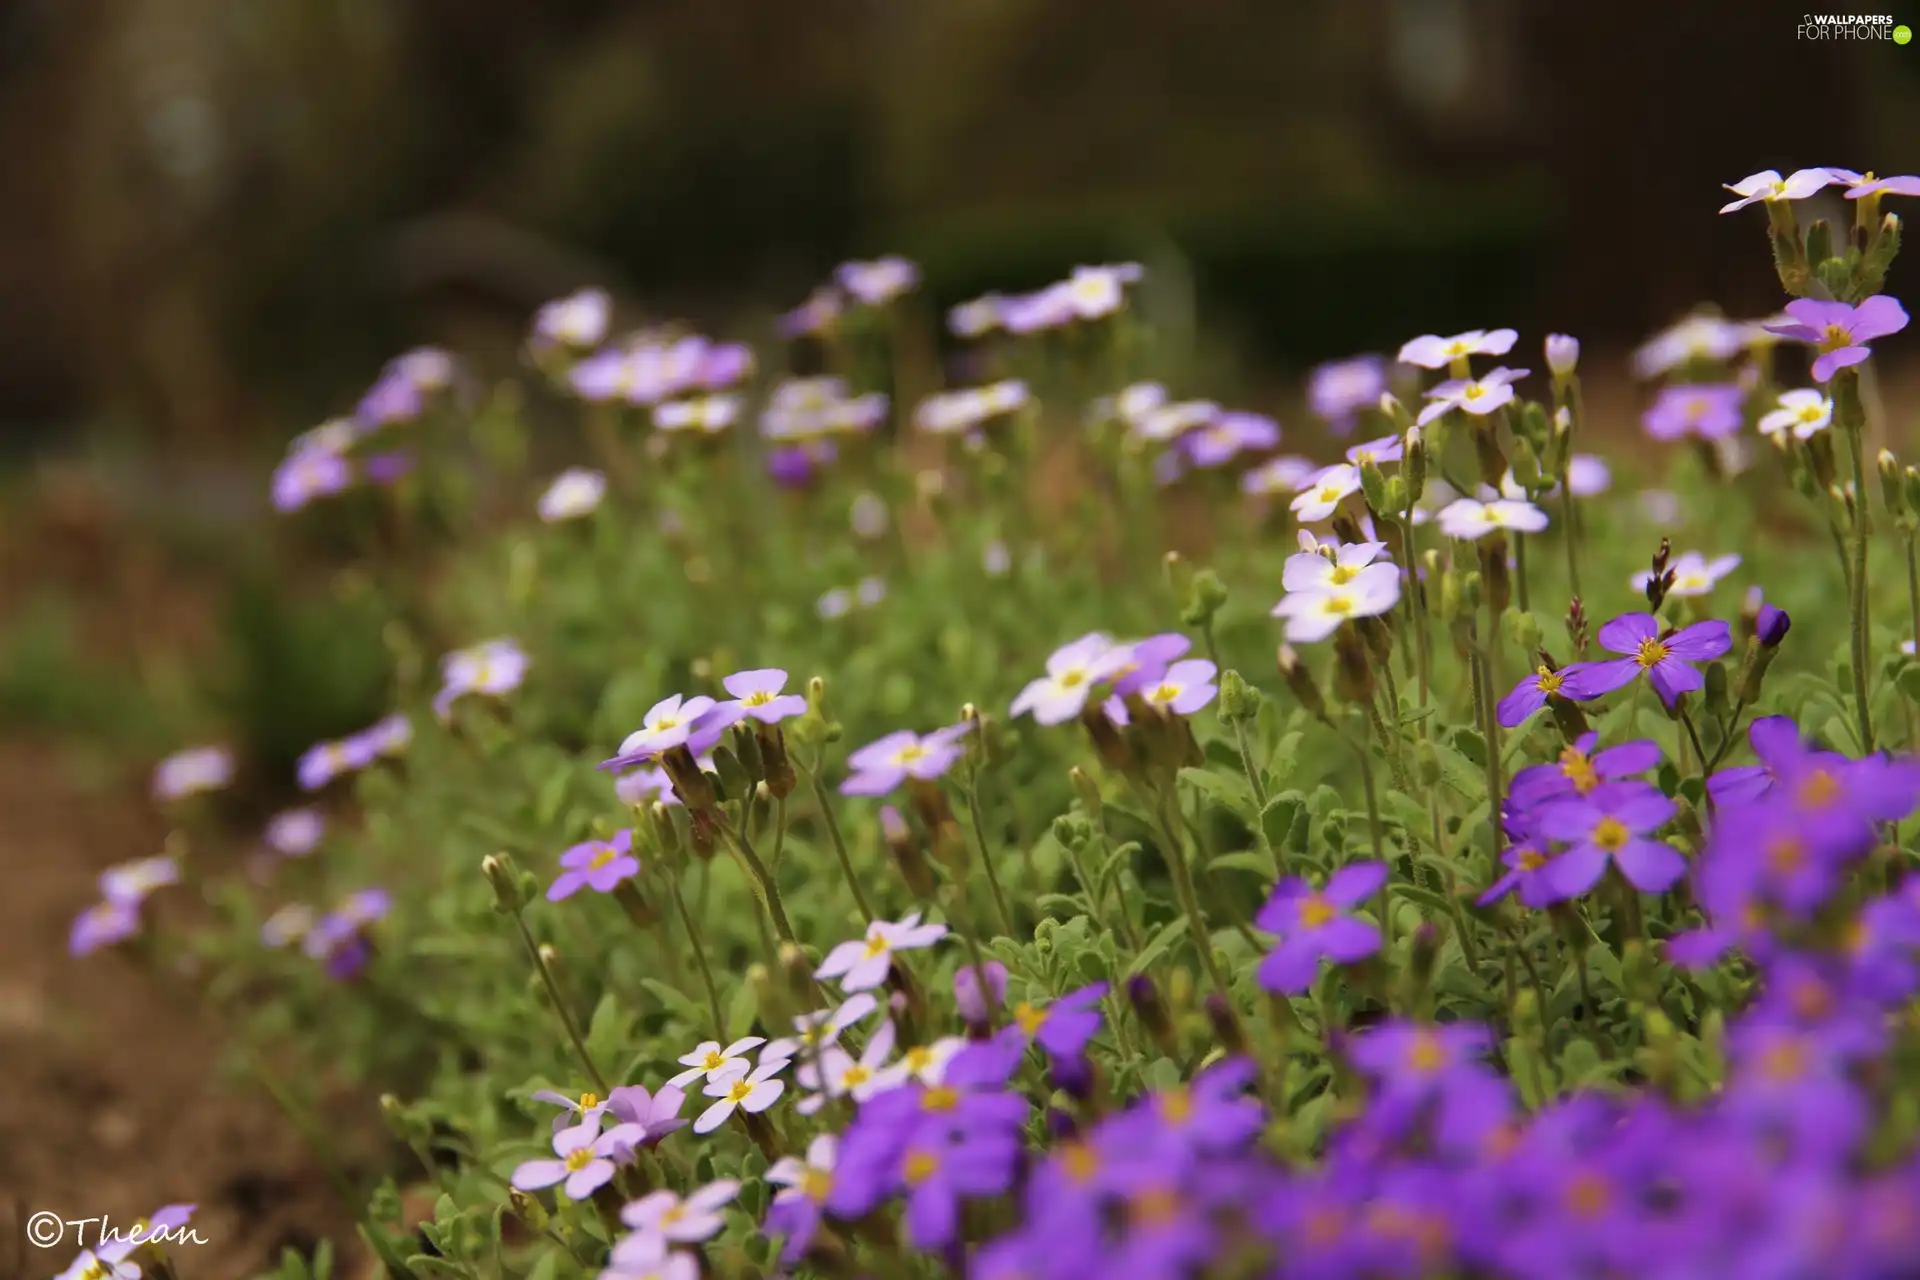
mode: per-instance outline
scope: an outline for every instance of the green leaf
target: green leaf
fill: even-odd
[[[586,1049],[596,1065],[604,1065],[612,1060],[633,1036],[633,1017],[621,1004],[613,993],[609,992],[602,996],[593,1013],[586,1035]]]
[[[550,827],[557,816],[566,795],[571,775],[565,767],[555,767],[539,788],[534,808],[534,822],[537,827],[544,830]]]
[[[1256,814],[1252,790],[1245,778],[1236,774],[1228,774],[1210,769],[1189,767],[1180,770],[1179,778],[1212,801],[1251,822]]]
[[[743,982],[735,992],[727,1007],[727,1034],[729,1041],[737,1040],[749,1035],[759,1012],[758,992],[752,982]]]
[[[1270,845],[1277,848],[1286,846],[1294,824],[1305,811],[1305,796],[1296,791],[1288,791],[1270,798],[1260,816],[1261,825]]]
[[[526,1275],[525,1280],[557,1280],[562,1253],[561,1249],[555,1248],[543,1252]]]
[[[1156,961],[1188,931],[1188,918],[1182,915],[1164,925],[1144,946],[1127,971],[1128,978],[1143,972]]]
[[[1505,1042],[1504,1053],[1511,1076],[1526,1106],[1530,1108],[1539,1108],[1550,1097],[1554,1088],[1551,1071],[1539,1054],[1530,1044],[1518,1038],[1512,1038]],[[1548,1097],[1540,1096],[1543,1089],[1547,1091]]]
[[[1421,905],[1442,918],[1451,918],[1453,907],[1444,896],[1423,886],[1403,881],[1396,880],[1390,883],[1390,893],[1394,896]]]
[[[1208,860],[1206,867],[1209,872],[1223,869],[1252,871],[1268,881],[1277,878],[1277,866],[1271,854],[1261,850],[1243,850],[1216,856]]]
[[[679,990],[655,979],[643,978],[640,984],[649,992],[671,1013],[692,1028],[705,1028],[710,1016],[687,995]]]

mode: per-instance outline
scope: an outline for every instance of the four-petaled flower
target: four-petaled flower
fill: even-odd
[[[1425,393],[1430,403],[1424,407],[1416,420],[1418,425],[1424,426],[1452,411],[1458,410],[1473,416],[1486,416],[1514,401],[1515,393],[1512,384],[1528,374],[1530,370],[1516,370],[1502,367],[1491,371],[1480,379],[1455,379],[1440,383]]]
[[[494,639],[447,654],[442,662],[443,684],[433,702],[434,713],[442,720],[446,719],[454,701],[470,692],[495,697],[510,692],[522,683],[528,664],[527,656],[512,639]]]
[[[693,1131],[698,1134],[707,1134],[725,1122],[736,1109],[755,1115],[770,1108],[784,1092],[785,1083],[776,1077],[791,1064],[783,1059],[763,1060],[750,1074],[736,1072],[710,1079],[703,1091],[705,1096],[718,1099],[694,1122]]]
[[[635,1268],[658,1265],[675,1245],[699,1244],[719,1233],[724,1223],[719,1211],[736,1197],[741,1185],[733,1179],[719,1179],[683,1198],[669,1189],[660,1189],[626,1205],[621,1212],[621,1221],[633,1232],[615,1245],[611,1260],[616,1271],[630,1275]]]
[[[838,1145],[836,1135],[818,1134],[809,1144],[804,1159],[787,1155],[774,1163],[764,1176],[770,1185],[781,1188],[773,1197],[765,1221],[767,1233],[787,1237],[781,1253],[782,1263],[791,1266],[803,1257],[817,1230],[832,1183]]]
[[[875,1093],[896,1086],[898,1082],[885,1071],[886,1061],[893,1051],[896,1038],[894,1024],[890,1021],[882,1024],[857,1058],[834,1044],[821,1048],[817,1061],[802,1063],[797,1074],[799,1084],[813,1092],[798,1104],[797,1109],[803,1114],[814,1114],[830,1099],[850,1097],[856,1102],[863,1102]]]
[[[1665,592],[1670,597],[1693,597],[1707,595],[1717,583],[1741,564],[1742,558],[1738,553],[1719,556],[1710,561],[1698,552],[1685,552],[1671,561],[1672,582]],[[1652,577],[1650,570],[1643,570],[1631,576],[1630,583],[1636,590],[1644,591]]]
[[[1548,516],[1530,502],[1507,498],[1487,500],[1460,497],[1439,511],[1437,518],[1441,531],[1451,538],[1472,542],[1499,531],[1510,530],[1521,533],[1539,533],[1548,526]]]
[[[1289,642],[1306,643],[1324,639],[1333,634],[1346,621],[1386,614],[1394,608],[1400,597],[1400,578],[1396,572],[1370,576],[1364,573],[1346,584],[1313,590],[1291,592],[1273,607],[1272,616],[1286,618],[1285,636]]]
[[[723,687],[732,695],[741,718],[748,718],[770,725],[807,711],[807,701],[802,695],[782,693],[789,674],[782,669],[756,669],[730,674],[723,682]]]
[[[554,1157],[523,1162],[511,1175],[511,1186],[523,1191],[536,1190],[561,1184],[565,1194],[572,1200],[585,1200],[611,1181],[617,1169],[614,1153],[631,1139],[617,1127],[604,1133],[599,1132],[599,1118],[597,1114],[580,1123],[557,1131],[552,1138]]]
[[[1535,672],[1521,680],[1508,695],[1497,704],[1496,711],[1501,727],[1515,728],[1547,704],[1548,698],[1560,694],[1566,680],[1580,670],[1584,664],[1577,663],[1556,670],[1543,664],[1536,668]]]
[[[1831,421],[1833,405],[1831,399],[1817,389],[1804,388],[1782,392],[1778,399],[1778,407],[1764,415],[1757,424],[1761,433],[1771,436],[1790,430],[1796,439],[1806,440],[1826,429]]]
[[[1361,483],[1358,468],[1349,463],[1340,463],[1321,469],[1301,485],[1299,492],[1289,505],[1300,523],[1313,523],[1330,518],[1344,499],[1360,491]]]
[[[923,736],[908,730],[896,731],[850,754],[846,763],[855,772],[840,785],[841,794],[851,796],[883,796],[893,791],[908,779],[927,781],[940,777],[960,758],[963,749],[959,741],[972,727],[964,723],[936,730]]]
[[[1743,420],[1742,407],[1747,393],[1736,384],[1704,384],[1672,385],[1663,388],[1643,417],[1643,428],[1655,440],[1670,441],[1692,436],[1707,440],[1721,439],[1738,433]]]
[[[1140,695],[1149,706],[1157,707],[1176,715],[1190,715],[1204,707],[1213,700],[1218,690],[1213,681],[1218,670],[1212,662],[1200,658],[1174,662],[1155,680],[1149,682],[1140,691]]]
[[[737,1040],[723,1048],[717,1041],[704,1041],[677,1061],[688,1069],[669,1079],[668,1085],[682,1090],[696,1080],[704,1078],[708,1083],[726,1076],[745,1074],[750,1067],[744,1054],[766,1042],[762,1037],[748,1036]]]
[[[1510,329],[1470,330],[1444,338],[1430,334],[1413,339],[1404,344],[1397,355],[1398,362],[1428,369],[1438,369],[1474,355],[1500,356],[1509,352],[1517,339],[1517,331]]]
[[[838,978],[844,991],[855,992],[873,989],[885,982],[895,951],[930,947],[948,934],[947,925],[934,923],[920,924],[921,913],[916,911],[895,922],[875,921],[869,927],[864,938],[839,944],[826,957],[814,975],[818,979]]]
[[[1804,199],[1836,181],[1832,173],[1826,168],[1806,168],[1795,171],[1784,179],[1777,170],[1760,171],[1733,184],[1723,184],[1724,189],[1742,198],[1722,206],[1719,211],[1723,214],[1736,211],[1754,203]]]
[[[561,901],[586,886],[601,893],[611,893],[621,882],[639,874],[641,864],[632,853],[632,830],[623,828],[608,840],[591,840],[575,845],[561,854],[559,861],[564,871],[552,883],[546,895],[550,901]]]
[[[1606,783],[1585,797],[1557,800],[1539,814],[1538,825],[1545,837],[1571,845],[1544,871],[1549,884],[1558,897],[1569,898],[1585,893],[1602,877],[1610,861],[1630,884],[1644,892],[1659,893],[1671,887],[1686,871],[1686,861],[1672,845],[1647,837],[1670,819],[1675,811],[1674,802],[1648,783],[1634,781]]]
[[[1302,993],[1310,986],[1321,956],[1343,965],[1374,955],[1383,943],[1378,926],[1351,914],[1351,910],[1380,891],[1389,874],[1385,862],[1354,863],[1333,873],[1323,890],[1316,890],[1303,879],[1294,876],[1280,882],[1256,918],[1256,927],[1281,937],[1280,945],[1261,962],[1257,977],[1263,988],[1284,994]]]
[[[693,755],[701,755],[716,742],[738,713],[730,707],[723,707],[707,695],[688,698],[675,694],[655,703],[644,716],[642,726],[623,740],[615,756],[599,765],[602,770],[621,770],[652,761],[670,750],[684,746]]]
[[[1696,623],[1676,631],[1663,632],[1652,614],[1636,613],[1616,617],[1601,628],[1597,638],[1604,649],[1626,657],[1589,664],[1563,684],[1561,692],[1574,701],[1589,701],[1621,688],[1644,673],[1666,706],[1671,708],[1682,694],[1703,688],[1705,678],[1690,663],[1710,661],[1728,652],[1732,643],[1730,628],[1724,621],[1712,620]]]
[[[542,522],[553,523],[585,517],[599,506],[605,495],[606,481],[603,473],[585,468],[571,468],[558,475],[538,500],[537,511]]]
[[[1820,352],[1810,371],[1816,382],[1829,382],[1838,371],[1864,362],[1872,354],[1867,342],[1901,331],[1908,323],[1908,315],[1897,300],[1887,295],[1874,295],[1856,305],[1807,298],[1795,299],[1785,309],[1792,323],[1766,325],[1767,330],[1782,337],[1814,344]]]

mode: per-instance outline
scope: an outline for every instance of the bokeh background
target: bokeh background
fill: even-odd
[[[1448,0],[0,0],[0,877],[0,1275],[50,1276],[68,1257],[27,1251],[7,1206],[136,1215],[172,1198],[202,1201],[212,1239],[195,1276],[249,1275],[281,1249],[352,1232],[297,1133],[218,1070],[213,1030],[114,957],[70,964],[64,934],[102,865],[157,852],[165,831],[144,799],[145,770],[165,751],[217,732],[238,740],[257,778],[315,740],[370,723],[388,695],[380,616],[348,588],[269,555],[265,473],[289,436],[351,406],[390,355],[424,343],[459,349],[484,375],[511,372],[531,308],[586,283],[611,287],[628,317],[686,318],[713,335],[758,338],[841,259],[896,251],[921,262],[932,304],[1044,284],[1081,262],[1146,261],[1198,367],[1230,383],[1238,404],[1280,408],[1309,365],[1431,332],[1505,325],[1581,335],[1597,429],[1632,430],[1631,345],[1703,300],[1748,317],[1779,306],[1757,211],[1720,219],[1721,184],[1760,169],[1829,164],[1901,174],[1920,170],[1920,45],[1805,42],[1790,4],[1706,0],[1664,5]],[[1896,434],[1915,404],[1897,366],[1910,337],[1888,344],[1887,401]],[[1910,301],[1920,269],[1903,259],[1887,290]],[[56,1150],[47,1141],[49,1114],[72,1120]]]

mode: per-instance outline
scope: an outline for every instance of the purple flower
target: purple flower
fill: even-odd
[[[297,764],[296,773],[299,784],[305,791],[318,791],[336,778],[355,772],[373,763],[378,756],[375,745],[364,735],[354,735],[347,738],[317,744],[302,755]]]
[[[1548,334],[1544,343],[1545,358],[1553,377],[1562,379],[1570,377],[1576,370],[1581,348],[1578,339],[1562,334]]]
[[[824,333],[838,319],[843,308],[842,296],[831,288],[819,288],[796,308],[778,319],[776,329],[782,338],[791,339]]]
[[[947,1247],[957,1236],[962,1201],[999,1195],[1011,1188],[1022,1153],[1020,1141],[1012,1134],[992,1130],[964,1136],[924,1128],[902,1148],[895,1175],[906,1194],[905,1218],[908,1243],[922,1250],[935,1250]]]
[[[1786,611],[1768,603],[1762,602],[1755,619],[1755,635],[1761,645],[1767,648],[1776,648],[1784,641],[1792,625],[1791,617]]]
[[[833,1134],[819,1134],[811,1140],[804,1160],[793,1156],[784,1156],[767,1171],[767,1183],[782,1189],[774,1195],[762,1228],[769,1234],[787,1237],[780,1256],[784,1265],[796,1265],[808,1250],[821,1221],[825,1203],[832,1186],[838,1142]]]
[[[1513,329],[1500,329],[1491,331],[1471,330],[1443,338],[1430,333],[1404,343],[1396,359],[1401,363],[1428,369],[1439,369],[1474,355],[1501,356],[1510,351],[1518,335]]]
[[[1805,298],[1793,300],[1784,308],[1794,323],[1764,325],[1768,331],[1783,337],[1816,345],[1821,353],[1811,367],[1814,380],[1826,383],[1841,369],[1864,362],[1872,354],[1867,342],[1903,330],[1909,318],[1898,301],[1887,295],[1874,295],[1856,305]]]
[[[102,873],[99,879],[99,887],[103,898],[107,901],[137,905],[157,889],[179,883],[180,871],[177,861],[172,856],[157,856],[114,865]]]
[[[1008,975],[1005,964],[989,959],[979,968],[966,963],[955,973],[953,985],[957,1009],[965,1022],[979,1027],[990,1022],[992,1010],[1004,1004]],[[986,990],[981,990],[981,970],[985,975]]]
[[[1512,691],[1499,702],[1496,710],[1501,727],[1510,729],[1515,728],[1546,705],[1549,697],[1560,693],[1565,681],[1579,672],[1585,664],[1576,663],[1558,670],[1542,665],[1516,685]]]
[[[351,466],[345,457],[329,449],[311,445],[298,448],[287,456],[276,469],[272,481],[272,502],[277,511],[290,512],[300,509],[316,498],[334,495],[348,489],[352,479]]]
[[[606,1109],[620,1122],[619,1129],[634,1129],[639,1131],[628,1139],[635,1148],[650,1146],[689,1123],[678,1116],[687,1096],[682,1090],[671,1085],[664,1085],[658,1090],[650,1093],[644,1086],[624,1086],[613,1089],[607,1100]]]
[[[563,852],[558,861],[565,870],[552,883],[547,894],[548,901],[561,901],[586,886],[600,893],[611,893],[620,883],[640,873],[640,862],[631,853],[632,829],[622,829],[607,841],[591,840],[576,845]]]
[[[929,947],[948,934],[947,926],[940,924],[920,924],[921,913],[916,910],[897,922],[873,921],[862,939],[840,943],[826,956],[814,975],[816,979],[839,978],[843,990],[851,993],[875,988],[885,981],[896,951]]]
[[[1517,889],[1522,905],[1539,910],[1561,899],[1545,873],[1552,860],[1539,841],[1531,837],[1509,844],[1501,856],[1501,861],[1509,870],[1477,898],[1478,906],[1488,906]]]
[[[154,798],[160,802],[176,801],[198,794],[223,789],[231,783],[235,770],[234,756],[225,746],[208,746],[183,750],[161,761],[153,773],[151,787]]]
[[[1735,435],[1742,426],[1745,393],[1738,385],[1728,384],[1669,385],[1662,389],[1642,419],[1644,431],[1655,440],[1670,441],[1692,436],[1707,440],[1715,440]]]
[[[1215,468],[1223,465],[1242,453],[1263,451],[1275,447],[1281,439],[1281,428],[1270,418],[1249,412],[1228,412],[1220,415],[1209,424],[1180,435],[1177,446],[1196,467]]]
[[[512,639],[493,639],[445,655],[442,662],[443,683],[433,702],[435,714],[442,719],[446,718],[454,701],[470,693],[496,697],[512,691],[523,682],[528,665],[528,657]]]
[[[141,923],[138,903],[108,900],[93,905],[76,917],[69,933],[69,953],[77,958],[128,939],[139,932]]]
[[[835,271],[835,279],[840,288],[856,300],[867,306],[881,306],[912,290],[919,282],[919,270],[912,262],[897,256],[888,256],[872,261],[851,261],[843,264]]]
[[[1044,675],[1029,682],[1011,704],[1010,713],[1016,717],[1030,712],[1038,723],[1047,727],[1064,723],[1080,713],[1092,693],[1100,686],[1111,682],[1133,660],[1131,652],[1104,633],[1092,632],[1056,650],[1047,660]]]
[[[1725,189],[1742,198],[1721,207],[1719,212],[1723,214],[1736,211],[1753,203],[1803,199],[1839,180],[1830,170],[1823,168],[1808,168],[1798,170],[1783,179],[1777,170],[1769,170],[1755,173],[1735,184],[1723,184]]]
[[[603,770],[621,770],[652,761],[668,751],[683,747],[694,756],[703,755],[715,745],[727,727],[737,720],[738,715],[733,707],[722,707],[707,695],[688,698],[675,694],[656,703],[644,716],[642,727],[624,738],[615,756],[597,766]]]
[[[721,390],[739,383],[752,372],[754,365],[752,350],[742,343],[719,343],[706,349],[699,363],[693,379],[695,385],[704,390]]]
[[[1826,1034],[1826,1028],[1807,1028],[1779,1022],[1746,1020],[1728,1031],[1729,1080],[1719,1097],[1720,1108],[1728,1118],[1769,1137],[1784,1138],[1797,1158],[1821,1161],[1845,1157],[1864,1135],[1871,1112],[1850,1080],[1845,1046]]]
[[[1310,986],[1321,956],[1340,964],[1351,964],[1378,952],[1383,941],[1378,926],[1350,914],[1351,909],[1377,893],[1385,883],[1389,872],[1384,862],[1355,863],[1334,872],[1323,891],[1315,891],[1302,877],[1289,877],[1279,883],[1255,920],[1256,927],[1280,936],[1282,943],[1261,962],[1257,980],[1266,989],[1284,994],[1303,992]]]
[[[1016,1005],[1013,1011],[1014,1023],[1026,1037],[1039,1045],[1053,1061],[1081,1059],[1088,1043],[1098,1032],[1103,1021],[1097,1005],[1108,991],[1107,983],[1096,983],[1068,994],[1048,1005],[1038,1008],[1026,1001]]]
[[[1398,1138],[1429,1111],[1433,1111],[1434,1136],[1445,1147],[1457,1150],[1470,1149],[1507,1118],[1512,1101],[1503,1083],[1478,1061],[1491,1050],[1494,1040],[1488,1028],[1471,1022],[1434,1026],[1395,1021],[1381,1025],[1354,1038],[1347,1049],[1348,1059],[1376,1086],[1370,1096],[1367,1122]]]
[[[1147,704],[1181,716],[1192,715],[1213,701],[1218,691],[1214,681],[1217,669],[1212,662],[1200,658],[1172,663],[1155,679],[1139,691]]]
[[[265,842],[275,852],[286,857],[299,857],[310,854],[318,845],[325,831],[325,819],[319,811],[309,808],[295,808],[276,814],[268,823],[265,833]]]
[[[372,951],[365,932],[367,927],[384,917],[390,909],[390,897],[384,890],[370,889],[356,892],[305,933],[303,947],[308,957],[325,962],[329,976],[339,980],[351,979],[371,959]]]
[[[729,675],[723,682],[723,687],[734,697],[741,716],[769,725],[803,713],[807,710],[806,698],[796,694],[781,694],[789,674],[781,669],[754,669]]]
[[[1658,765],[1662,756],[1658,745],[1648,739],[1628,742],[1594,753],[1599,734],[1588,731],[1562,752],[1554,763],[1529,766],[1515,774],[1510,789],[1510,798],[1515,805],[1523,808],[1535,806],[1551,798],[1569,794],[1587,795],[1602,783],[1642,774]]]
[[[1681,695],[1704,687],[1704,677],[1690,663],[1709,661],[1727,653],[1733,643],[1729,626],[1721,620],[1702,621],[1672,632],[1662,632],[1656,619],[1648,613],[1629,613],[1612,619],[1599,630],[1598,641],[1604,649],[1627,657],[1589,664],[1561,686],[1564,695],[1576,701],[1589,701],[1621,688],[1645,673],[1666,706],[1672,708]]]
[[[1375,406],[1387,389],[1385,358],[1374,354],[1366,354],[1317,366],[1310,375],[1307,394],[1310,411],[1328,423],[1337,435],[1351,433],[1356,415]]]
[[[945,727],[922,736],[906,729],[892,733],[850,754],[846,763],[855,772],[840,785],[841,794],[851,796],[882,796],[892,792],[909,779],[928,781],[941,777],[964,753],[959,741],[971,728],[967,723]]]
[[[1663,893],[1686,873],[1686,861],[1672,845],[1646,837],[1673,817],[1674,803],[1649,783],[1630,781],[1604,784],[1585,797],[1553,801],[1539,816],[1540,830],[1551,839],[1572,845],[1546,868],[1547,882],[1560,898],[1571,898],[1591,890],[1611,862],[1628,882],[1645,893]]]

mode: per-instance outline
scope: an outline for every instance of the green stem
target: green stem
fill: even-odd
[[[846,881],[865,923],[872,924],[877,918],[860,885],[854,870],[851,858],[835,816],[825,788],[816,769],[808,771],[809,783],[825,827]]]
[[[588,1075],[602,1096],[606,1096],[610,1091],[608,1084],[589,1055],[582,1035],[556,979],[540,953],[520,911],[516,910],[513,914],[517,929],[525,947],[548,993],[551,1002]]]
[[[1367,813],[1371,851],[1376,861],[1391,869],[1386,856],[1373,770],[1368,746],[1364,738],[1353,746],[1359,762]],[[1383,951],[1390,951],[1395,941],[1389,889],[1391,874],[1381,889],[1381,927],[1383,935]]]
[[[1476,724],[1482,732],[1485,751],[1484,773],[1489,811],[1488,816],[1492,865],[1498,867],[1503,846],[1502,816],[1500,812],[1500,764],[1490,727],[1494,720],[1495,712],[1483,657],[1477,644],[1469,653],[1469,672],[1473,695]]]
[[[1522,613],[1530,612],[1530,599],[1527,566],[1526,549],[1528,540],[1525,534],[1516,532],[1514,536],[1516,603]]]
[[[721,828],[730,846],[740,858],[773,925],[780,941],[784,943],[796,943],[794,932],[785,912],[772,877],[765,864],[759,857],[746,833],[721,818]]]
[[[1707,783],[1713,772],[1713,762],[1709,757],[1702,744],[1690,713],[1682,701],[1677,708],[1679,718],[1690,742],[1696,759],[1701,763],[1701,778],[1703,785]],[[1714,800],[1710,790],[1705,792],[1705,802],[1710,815],[1714,810]]]
[[[986,876],[1001,928],[1005,936],[1014,937],[1013,918],[1006,901],[992,855],[987,846],[984,819],[978,796],[978,781],[976,776],[965,789],[969,815],[974,832],[975,842]]]
[[[713,1021],[714,1039],[724,1043],[726,1039],[726,1026],[721,1004],[700,933],[693,917],[687,907],[676,876],[670,874],[666,877],[676,909],[688,938],[699,971]]]
[[[1164,858],[1189,925],[1189,931],[1214,988],[1227,1004],[1231,1015],[1238,1021],[1238,1012],[1232,1006],[1231,988],[1215,953],[1187,863],[1184,845],[1167,813],[1167,796],[1160,794],[1152,806],[1164,847]]]
[[[1869,494],[1861,441],[1863,423],[1856,376],[1846,373],[1837,389],[1837,407],[1844,412],[1844,430],[1854,486],[1851,628],[1853,678],[1861,755],[1871,754],[1874,749],[1867,669],[1870,655],[1867,566],[1867,542],[1869,534]]]
[[[1419,695],[1419,709],[1424,712],[1430,703],[1431,655],[1423,590],[1416,574],[1413,525],[1410,516],[1402,515],[1401,522],[1403,557],[1403,591],[1409,598],[1415,633],[1415,650]],[[1418,723],[1422,739],[1429,732],[1423,715]]]

